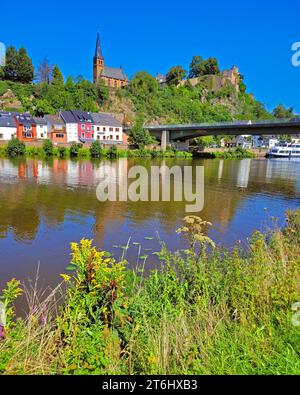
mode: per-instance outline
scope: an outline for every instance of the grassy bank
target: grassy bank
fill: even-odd
[[[209,151],[197,152],[194,153],[194,157],[209,159],[238,159],[251,158],[255,158],[256,156],[254,152],[238,147],[234,149],[222,150]]]
[[[192,158],[192,154],[188,152],[174,150],[170,149],[164,152],[159,150],[149,149],[118,149],[116,145],[109,148],[102,148],[93,154],[92,148],[87,148],[80,144],[74,144],[69,147],[58,147],[54,146],[49,150],[42,146],[32,146],[24,145],[24,149],[15,151],[15,149],[12,154],[9,153],[8,144],[4,145],[0,145],[0,157],[9,157],[22,156],[30,158],[45,159],[46,157],[70,158],[85,158],[89,159],[94,157],[101,158],[137,158],[141,157],[156,158]]]
[[[29,304],[29,313],[26,319],[14,319],[13,301],[22,291],[16,279],[9,283],[1,298],[7,309],[7,325],[5,329],[5,339],[0,340],[0,372],[11,374],[175,374],[300,374],[300,329],[293,324],[292,304],[300,301],[300,210],[293,212],[287,212],[287,224],[285,229],[266,234],[254,233],[247,250],[237,247],[232,251],[215,247],[213,241],[206,237],[202,230],[210,225],[197,217],[187,217],[178,232],[189,241],[189,249],[171,254],[162,243],[158,256],[161,262],[161,270],[152,270],[148,276],[143,276],[143,270],[126,270],[126,261],[115,262],[109,253],[95,250],[89,240],[82,240],[80,244],[72,244],[72,260],[67,273],[62,275],[63,282],[45,299],[34,290],[25,290]]]

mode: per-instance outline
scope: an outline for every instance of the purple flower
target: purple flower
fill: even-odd
[[[4,340],[5,338],[5,330],[3,326],[0,326],[0,340]]]

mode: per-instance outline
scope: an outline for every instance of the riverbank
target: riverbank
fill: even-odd
[[[194,152],[194,157],[209,159],[234,159],[255,158],[266,158],[267,149],[251,149],[247,150],[239,147],[231,149],[221,148],[207,148],[203,151]]]
[[[300,254],[300,210],[292,212],[287,212],[287,226],[283,229],[265,233],[254,232],[247,249],[238,246],[232,251],[216,247],[211,239],[205,236],[204,231],[209,225],[196,217],[187,217],[178,232],[189,241],[190,248],[176,253],[169,252],[163,244],[158,256],[161,262],[161,270],[152,270],[148,276],[143,275],[146,256],[136,270],[127,270],[128,265],[124,258],[116,263],[109,253],[96,250],[88,239],[72,245],[72,260],[67,272],[61,275],[63,282],[44,300],[35,289],[25,291],[29,302],[28,318],[15,320],[13,302],[23,291],[16,280],[11,281],[0,298],[7,307],[7,325],[0,341],[0,372],[8,374],[226,374],[300,374],[300,335],[297,317],[291,306],[300,300],[299,282],[300,278],[299,258]]]
[[[75,158],[83,158],[87,159],[96,158],[172,158],[191,158],[193,157],[192,153],[184,151],[179,151],[171,149],[164,151],[153,149],[127,149],[121,148],[115,145],[108,148],[104,148],[98,143],[87,146],[87,147],[80,143],[76,144],[71,144],[67,146],[55,146],[48,140],[42,144],[25,144],[15,140],[15,147],[8,148],[14,144],[10,143],[0,145],[0,157],[11,157],[22,156],[32,158],[44,159],[48,157],[56,157],[64,159]]]
[[[222,159],[229,159],[260,158],[265,157],[266,150],[247,150],[239,147],[232,149],[207,149],[204,151],[196,151],[190,152],[184,151],[180,151],[170,148],[165,151],[158,149],[132,149],[116,146],[104,147],[97,143],[86,146],[80,143],[76,144],[70,144],[66,146],[54,146],[48,139],[42,144],[26,144],[15,140],[15,146],[11,151],[9,147],[13,143],[0,144],[0,157],[8,157],[23,156],[31,158],[36,158],[43,159],[50,156],[64,158],[68,159],[73,157],[90,159],[95,157],[112,158],[141,158],[145,157],[152,158],[187,158]]]

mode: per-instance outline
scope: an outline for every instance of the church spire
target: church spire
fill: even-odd
[[[96,44],[95,54],[94,58],[99,59],[104,59],[102,52],[100,40],[100,35],[98,32]]]

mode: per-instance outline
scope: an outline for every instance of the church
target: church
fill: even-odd
[[[96,44],[95,54],[93,60],[93,80],[95,85],[102,79],[107,86],[115,88],[120,88],[124,87],[127,83],[127,77],[123,71],[122,67],[118,68],[111,67],[104,65],[104,58],[102,52],[100,40],[100,34],[98,33]]]

